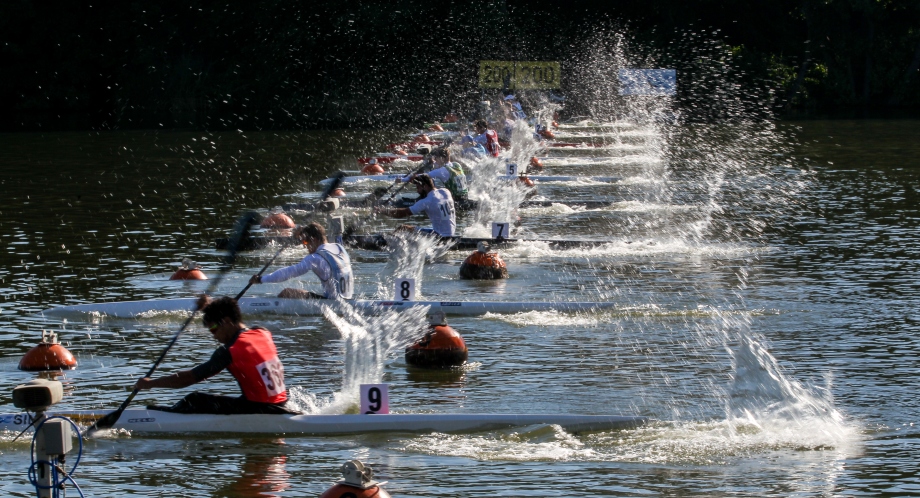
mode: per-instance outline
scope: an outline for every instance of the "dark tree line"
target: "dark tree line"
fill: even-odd
[[[563,93],[578,94],[579,86],[592,83],[576,77],[592,42],[617,32],[656,61],[678,68],[680,81],[697,82],[719,65],[730,64],[735,77],[772,95],[771,112],[816,114],[844,110],[919,109],[920,101],[920,3],[915,0],[752,0],[748,2],[659,0],[621,2],[592,0],[373,1],[313,0],[306,2],[269,0],[256,2],[191,0],[150,2],[108,1],[95,2],[4,0],[0,5],[0,130],[142,128],[269,129],[383,125],[415,122],[474,105],[482,96],[477,81],[478,60],[559,60],[563,67]],[[724,56],[712,57],[715,44]]]

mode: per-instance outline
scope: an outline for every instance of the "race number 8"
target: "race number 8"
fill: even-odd
[[[362,414],[389,414],[388,399],[388,384],[360,384],[361,405],[360,409]]]
[[[395,301],[413,301],[415,298],[415,280],[410,278],[404,279],[397,279],[395,285],[396,294],[395,297]]]

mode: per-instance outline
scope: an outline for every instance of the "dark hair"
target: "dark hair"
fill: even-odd
[[[480,119],[474,122],[474,127],[478,128],[481,127],[487,129],[488,129],[488,125],[486,121],[484,119]]]
[[[434,183],[431,177],[427,174],[423,173],[416,176],[412,179],[412,183],[419,185],[424,185],[430,187],[433,191],[434,187]]]
[[[202,309],[204,323],[213,324],[219,324],[224,318],[228,318],[234,323],[238,323],[242,322],[242,313],[236,300],[230,297],[225,296],[213,300],[206,306]]]
[[[444,158],[448,160],[450,159],[450,150],[445,147],[440,147],[435,149],[430,153],[434,157],[440,157]]]
[[[300,228],[301,237],[305,239],[308,238],[318,239],[326,243],[326,235],[325,230],[322,225],[316,222],[312,222]]]

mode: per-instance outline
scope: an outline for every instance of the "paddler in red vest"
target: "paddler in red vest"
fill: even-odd
[[[489,129],[485,120],[481,119],[474,122],[474,127],[478,135],[473,138],[475,142],[481,144],[486,149],[487,153],[494,157],[498,157],[501,151],[497,132],[495,130]]]
[[[171,407],[147,406],[151,409],[179,413],[229,414],[283,414],[298,413],[286,408],[287,396],[284,379],[284,370],[270,332],[266,329],[259,327],[250,328],[241,321],[241,311],[236,300],[229,297],[223,297],[212,300],[203,294],[198,301],[198,306],[203,315],[202,323],[221,344],[208,361],[188,370],[182,370],[172,375],[156,378],[145,377],[137,381],[135,387],[140,390],[155,388],[184,388],[209,378],[226,369],[235,377],[243,394],[237,397],[213,395],[196,391],[189,394]]]

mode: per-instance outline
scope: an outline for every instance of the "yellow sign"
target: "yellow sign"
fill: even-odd
[[[507,89],[511,90],[526,89],[555,89],[561,87],[561,72],[559,63],[554,61],[533,61],[529,62],[513,61],[480,61],[479,86],[484,88]]]

